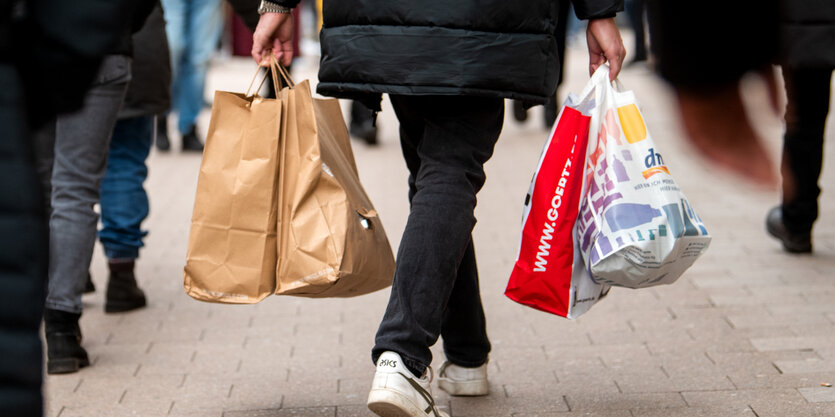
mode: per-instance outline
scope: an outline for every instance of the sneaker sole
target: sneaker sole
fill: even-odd
[[[435,417],[433,413],[427,413],[416,405],[406,397],[394,391],[383,389],[372,389],[369,394],[367,406],[372,412],[381,417]],[[438,411],[440,417],[449,417],[447,413],[439,410]]]
[[[438,378],[438,387],[452,396],[481,396],[488,395],[489,391],[488,380],[456,381],[446,378]]]

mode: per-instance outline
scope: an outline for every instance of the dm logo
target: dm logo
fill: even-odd
[[[648,168],[642,172],[643,177],[647,179],[654,175],[659,173],[663,173],[670,174],[667,168],[664,164],[662,157],[659,153],[655,152],[654,148],[650,148],[648,154],[644,159],[645,165]]]

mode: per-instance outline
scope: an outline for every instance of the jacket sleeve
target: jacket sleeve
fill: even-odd
[[[624,10],[624,0],[572,0],[576,15],[579,19],[584,20],[614,17],[617,13]]]
[[[258,9],[260,4],[260,0],[227,0],[235,13],[240,16],[247,27],[254,32],[259,19]]]

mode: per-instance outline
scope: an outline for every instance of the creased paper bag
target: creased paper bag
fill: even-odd
[[[275,100],[218,91],[215,96],[199,177],[189,239],[184,284],[186,293],[197,300],[230,303],[254,303],[273,293],[275,289],[278,165],[279,132],[282,113],[282,102]]]
[[[350,297],[375,291],[390,286],[394,272],[394,258],[382,224],[371,202],[360,184],[346,126],[337,99],[312,99],[308,80],[280,91],[279,98],[284,104],[281,149],[279,211],[279,242],[276,294],[312,297]]]

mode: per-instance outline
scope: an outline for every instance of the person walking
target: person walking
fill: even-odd
[[[177,127],[182,139],[182,150],[202,152],[203,145],[197,134],[196,120],[205,103],[204,96],[205,81],[210,60],[219,42],[223,26],[222,0],[163,0],[163,7],[166,18],[166,29],[171,55],[173,111],[177,113]],[[160,117],[158,121],[157,147],[161,150],[169,150],[170,144],[167,127],[167,117]]]
[[[559,70],[554,36],[557,5],[548,0],[531,1],[522,6],[515,2],[469,0],[440,4],[423,0],[396,2],[377,0],[342,0],[324,3],[318,93],[325,95],[358,100],[379,112],[381,94],[388,93],[400,124],[401,145],[408,170],[410,212],[398,252],[396,270],[390,298],[370,355],[377,368],[366,405],[379,416],[447,416],[436,408],[430,389],[431,346],[442,336],[446,360],[439,373],[439,387],[452,395],[487,395],[487,364],[490,347],[480,296],[473,238],[475,199],[485,180],[483,165],[491,156],[502,127],[505,97],[542,104],[554,95]],[[591,72],[608,61],[612,80],[619,72],[626,52],[613,18],[623,7],[621,0],[579,0],[574,2],[578,17],[590,20],[587,31]],[[262,15],[254,36],[253,59],[264,64],[271,53],[288,65],[293,22],[289,12],[299,0],[261,1]]]
[[[835,2],[794,1],[782,0],[781,26],[778,59],[781,64],[787,97],[782,163],[782,203],[768,212],[766,220],[766,231],[780,241],[785,251],[792,253],[811,253],[813,249],[811,234],[814,223],[818,216],[819,178],[822,170],[825,124],[829,109],[832,73],[835,68]]]
[[[138,285],[133,271],[146,232],[141,229],[141,224],[149,214],[149,200],[143,185],[148,173],[146,162],[153,142],[155,115],[167,110],[170,105],[170,62],[165,30],[165,22],[161,5],[157,0],[156,4],[141,30],[133,35],[133,58],[131,68],[132,77],[119,113],[110,142],[105,171],[100,187],[101,227],[98,235],[108,261],[109,275],[105,298],[105,312],[112,313],[130,311],[147,305],[145,295]]]
[[[95,241],[98,216],[92,207],[99,202],[99,187],[105,171],[108,146],[131,75],[131,34],[140,28],[155,4],[155,0],[142,0],[131,12],[132,23],[123,27],[120,41],[102,61],[95,79],[85,97],[83,107],[75,112],[57,117],[36,133],[37,164],[47,201],[51,209],[49,220],[49,254],[48,287],[44,313],[45,332],[47,344],[47,374],[76,372],[90,363],[86,350],[80,344],[82,336],[78,322],[82,312],[81,297],[88,279],[88,273]],[[126,282],[124,287],[135,286],[135,282]]]

